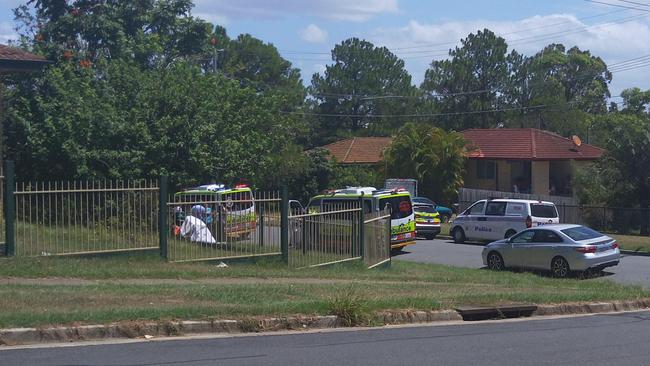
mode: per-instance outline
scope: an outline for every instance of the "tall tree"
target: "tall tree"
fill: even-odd
[[[68,60],[72,59],[87,65],[98,62],[103,59],[123,59],[134,60],[144,67],[155,65],[165,66],[178,59],[196,54],[208,46],[210,25],[204,21],[191,16],[190,11],[193,5],[192,0],[147,0],[129,1],[107,0],[31,0],[13,11],[19,24],[18,29],[24,41],[34,43],[36,49],[53,60],[64,59]]]
[[[623,112],[627,113],[640,114],[646,114],[650,116],[650,90],[644,91],[640,89],[635,87],[635,88],[626,89],[621,92],[624,104]]]
[[[508,113],[508,124],[517,127],[533,127],[550,130],[565,135],[577,134],[585,136],[593,120],[592,115],[607,112],[606,100],[609,96],[608,84],[612,77],[605,64],[600,58],[592,56],[588,51],[583,51],[575,47],[568,50],[561,44],[551,44],[533,56],[528,57],[509,55],[510,75],[505,90],[505,98],[511,108],[519,108]]]
[[[604,156],[587,174],[583,174],[580,186],[579,197],[589,203],[606,204],[613,207],[620,207],[650,209],[650,117],[646,115],[620,112],[598,116],[594,128],[597,130],[595,134],[600,144],[607,150]],[[642,235],[650,235],[650,224],[647,219],[647,211],[642,215],[638,214],[622,216],[623,220],[640,219],[640,226]],[[630,223],[618,222],[618,227],[627,229],[630,227]]]
[[[450,60],[433,61],[425,74],[421,89],[439,100],[441,112],[450,114],[450,116],[440,118],[446,128],[462,129],[477,127],[483,128],[496,127],[498,123],[502,121],[502,113],[494,112],[488,112],[502,107],[500,95],[508,76],[507,51],[508,47],[504,39],[495,35],[491,30],[484,29],[461,40],[461,46],[449,51]],[[459,115],[453,114],[460,111],[465,112],[478,112]]]
[[[309,92],[314,104],[314,111],[325,115],[318,118],[316,143],[326,143],[343,136],[362,134],[383,135],[389,134],[404,123],[407,118],[381,117],[383,115],[401,115],[411,113],[415,110],[417,90],[411,83],[411,77],[405,68],[404,62],[384,47],[375,47],[372,43],[352,37],[335,46],[332,52],[333,64],[327,66],[323,75],[317,73],[313,75]]]

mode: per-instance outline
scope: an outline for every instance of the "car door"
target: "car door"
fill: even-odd
[[[483,217],[486,201],[482,200],[477,202],[465,211],[466,213],[465,217],[462,218],[462,223],[461,225],[465,233],[466,239],[481,239],[480,235],[476,235],[479,233],[477,229],[479,223],[479,219]]]
[[[504,261],[507,266],[518,267],[524,268],[529,266],[530,251],[533,246],[533,240],[536,230],[525,230],[513,236],[510,240],[510,245],[508,250],[504,250]]]
[[[536,229],[529,252],[530,253],[528,261],[530,267],[535,268],[548,270],[550,267],[551,260],[557,255],[563,241],[561,237],[551,230],[543,229]]]
[[[554,256],[555,251],[558,245],[557,239],[563,240],[559,236],[550,230],[540,229],[534,229],[535,235],[533,235],[532,242],[528,245],[525,263],[526,261],[526,267],[541,269],[549,269],[550,263]]]
[[[485,240],[499,240],[504,238],[505,228],[505,220],[504,222],[507,202],[501,201],[488,201],[486,205],[484,216],[479,218],[479,228]]]

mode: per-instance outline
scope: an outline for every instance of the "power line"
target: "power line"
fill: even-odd
[[[617,0],[620,2],[628,3],[630,4],[637,5],[641,6],[650,7],[650,4],[637,2],[633,1],[625,0]]]
[[[593,3],[610,6],[640,11],[650,12],[650,10],[649,9],[645,9],[629,6],[617,4],[614,4],[606,2],[594,0],[583,0],[587,2]]]

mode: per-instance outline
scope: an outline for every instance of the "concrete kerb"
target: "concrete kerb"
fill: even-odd
[[[104,325],[89,325],[65,327],[0,329],[0,345],[10,346],[14,345],[59,342],[85,341],[118,338],[137,338],[148,339],[156,337],[169,337],[193,334],[225,334],[295,330],[321,329],[342,327],[342,322],[335,316],[298,316],[296,317],[261,318],[248,318],[240,320],[137,322],[133,321]],[[532,317],[543,316],[604,313],[650,309],[650,299],[593,303],[573,303],[550,305],[538,305],[536,310],[532,313]],[[456,321],[461,322],[463,317],[455,310],[426,311],[395,310],[375,313],[375,320],[381,325],[419,324]]]

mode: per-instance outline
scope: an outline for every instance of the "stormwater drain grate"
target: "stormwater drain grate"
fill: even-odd
[[[454,309],[460,314],[464,321],[474,321],[513,318],[524,317],[529,317],[537,309],[537,305],[502,305],[504,306],[490,307],[482,307],[462,306]]]

